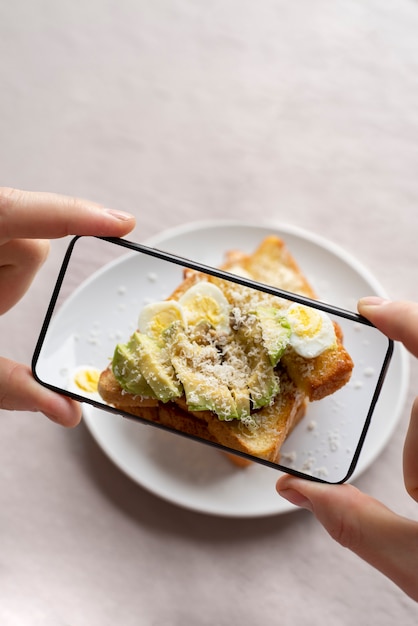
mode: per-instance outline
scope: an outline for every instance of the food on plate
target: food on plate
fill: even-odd
[[[166,300],[148,304],[140,311],[137,328],[128,341],[117,345],[111,363],[100,375],[98,390],[104,401],[121,411],[221,445],[243,454],[279,463],[282,443],[305,414],[308,403],[332,394],[348,382],[354,365],[344,345],[340,327],[324,312],[229,281],[185,268],[183,281]],[[283,241],[274,235],[264,238],[253,254],[228,251],[222,270],[314,299],[316,295]],[[249,464],[249,457],[230,454],[230,458],[239,466]]]

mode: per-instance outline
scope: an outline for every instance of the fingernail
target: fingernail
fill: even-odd
[[[380,306],[385,304],[389,302],[390,301],[386,299],[378,296],[366,296],[368,297],[361,298],[359,301],[359,306],[363,306],[364,307],[366,306],[371,307]]]
[[[280,496],[287,500],[291,503],[297,506],[308,510],[313,512],[313,507],[311,501],[307,498],[297,491],[293,489],[287,489],[283,490],[279,490],[278,492]]]
[[[106,208],[102,210],[104,211],[111,216],[116,219],[123,221],[127,221],[131,220],[135,217],[134,216],[128,213],[122,211],[111,209]]]

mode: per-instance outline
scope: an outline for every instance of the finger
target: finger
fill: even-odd
[[[49,242],[44,240],[15,239],[0,246],[0,315],[10,309],[24,294],[29,287],[36,273],[45,260],[49,250]]]
[[[75,427],[81,419],[81,408],[79,404],[69,398],[60,395],[38,384],[33,377],[28,367],[0,357],[0,409],[13,410],[39,411],[55,422],[67,427]]]
[[[418,502],[418,398],[416,398],[411,413],[410,421],[407,434],[405,441],[403,455],[403,466],[405,486],[408,492],[414,500]]]
[[[135,218],[127,213],[102,207],[98,204],[81,199],[41,192],[30,192],[0,187],[0,243],[15,238],[57,238],[72,234],[121,237],[131,231],[135,224]]]
[[[358,309],[359,313],[368,319],[387,336],[394,340],[401,341],[411,353],[418,357],[418,303],[403,301],[399,301],[391,302],[380,298],[368,297],[360,300],[358,304]]]
[[[311,510],[333,539],[355,553],[392,580],[414,599],[418,601],[418,524],[395,514],[379,502],[361,492],[351,485],[328,485],[300,479],[286,475],[277,481],[277,491],[285,498],[294,504]]]

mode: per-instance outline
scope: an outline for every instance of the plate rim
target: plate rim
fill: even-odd
[[[270,220],[261,221],[257,223],[250,221],[245,221],[241,222],[233,219],[219,219],[211,220],[199,220],[188,222],[172,227],[146,238],[142,243],[145,245],[154,245],[162,240],[197,230],[204,230],[209,228],[232,227],[246,228],[253,229],[268,228],[305,239],[329,251],[337,256],[342,260],[347,262],[372,284],[384,297],[388,295],[382,284],[368,268],[351,253],[346,250],[340,245],[317,233],[296,225]]]
[[[383,297],[387,297],[387,292],[371,271],[343,247],[316,233],[295,225],[269,220],[261,221],[257,224],[251,221],[240,222],[234,219],[208,219],[204,220],[189,221],[166,229],[148,237],[141,242],[145,245],[155,246],[180,236],[187,235],[193,232],[234,227],[251,230],[269,230],[285,238],[287,234],[307,241],[323,249],[336,256],[343,262],[348,265],[368,283],[375,292]],[[255,511],[235,511],[214,510],[210,507],[194,506],[166,493],[143,481],[131,471],[120,463],[103,442],[88,414],[90,410],[101,411],[88,405],[83,405],[83,413],[84,421],[92,437],[107,456],[123,473],[144,489],[165,501],[187,510],[214,516],[241,519],[257,518],[283,514],[299,509],[293,505],[279,498],[274,506]],[[407,353],[402,345],[396,343],[395,348],[399,361],[401,383],[394,412],[396,416],[383,441],[373,452],[369,454],[366,462],[361,463],[361,455],[356,469],[348,482],[354,481],[372,465],[388,444],[399,421],[405,404],[408,391],[409,371],[409,362]],[[103,267],[108,267],[120,262],[127,256],[122,256]],[[282,473],[278,470],[260,466],[264,470],[277,472],[277,478]],[[246,469],[251,472],[251,467]]]

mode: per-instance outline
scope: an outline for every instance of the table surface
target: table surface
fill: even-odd
[[[418,299],[417,269],[418,183],[418,4],[411,0],[385,0],[288,3],[281,0],[212,2],[178,0],[99,2],[21,0],[0,5],[0,149],[2,184],[24,189],[55,191],[89,198],[136,214],[138,224],[131,238],[141,242],[167,228],[202,219],[237,219],[250,222],[272,221],[300,227],[333,241],[354,256],[375,275],[392,298]],[[36,413],[3,413],[0,422],[0,623],[7,625],[93,626],[151,624],[183,625],[324,624],[415,624],[417,616],[416,605],[382,575],[333,542],[308,512],[297,511],[253,519],[232,519],[185,510],[148,492],[124,475],[104,454],[83,423],[73,431],[60,428]],[[3,355],[29,363],[67,240],[53,242],[50,256],[25,298],[0,320]],[[411,361],[411,379],[407,402],[393,437],[373,465],[355,481],[358,486],[403,515],[417,518],[416,504],[407,497],[402,483],[402,447],[418,374],[417,364]],[[278,498],[272,482],[271,499]]]

